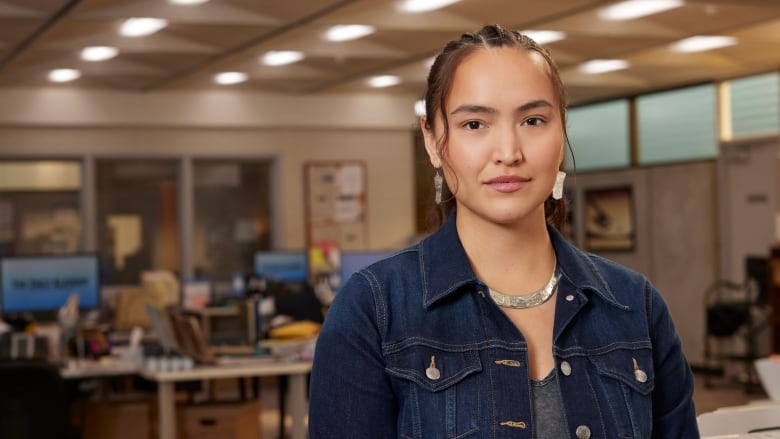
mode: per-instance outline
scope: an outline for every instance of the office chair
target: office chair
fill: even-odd
[[[714,282],[705,292],[705,318],[706,324],[704,350],[705,361],[709,367],[715,364],[715,360],[742,362],[744,367],[746,393],[750,393],[757,378],[752,364],[759,356],[756,339],[760,331],[767,326],[768,320],[764,314],[768,298],[768,260],[764,257],[748,256],[745,260],[745,281],[741,283],[721,279]],[[712,345],[733,338],[740,339],[744,346],[741,352],[715,353]],[[705,387],[711,387],[711,374],[709,371],[705,378]]]
[[[68,407],[62,379],[57,367],[39,360],[0,360],[0,438],[7,439],[69,439],[75,437],[68,420]]]

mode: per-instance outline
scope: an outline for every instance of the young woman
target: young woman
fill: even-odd
[[[421,120],[427,151],[435,171],[437,196],[445,221],[438,231],[419,244],[358,272],[346,283],[330,309],[318,341],[311,381],[309,426],[311,438],[699,438],[692,399],[693,379],[664,300],[644,276],[574,247],[560,234],[566,207],[560,196],[566,132],[565,92],[556,67],[547,51],[525,36],[496,26],[488,26],[447,44],[431,68],[426,96],[426,115]]]

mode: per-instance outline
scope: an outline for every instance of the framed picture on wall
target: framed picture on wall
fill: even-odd
[[[584,228],[585,234],[584,238],[585,248],[589,251],[599,252],[606,251],[633,251],[636,243],[635,219],[632,188],[628,186],[587,189],[584,192]]]
[[[577,231],[575,227],[575,214],[574,214],[576,207],[574,203],[574,190],[570,187],[565,187],[563,193],[564,198],[566,201],[567,208],[566,217],[566,228],[564,236],[573,243],[577,244]]]

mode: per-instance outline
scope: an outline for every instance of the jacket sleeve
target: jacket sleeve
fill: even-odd
[[[316,347],[310,385],[309,437],[313,439],[332,438],[396,438],[397,406],[393,390],[385,372],[385,364],[381,349],[380,322],[386,315],[381,300],[377,300],[378,284],[368,282],[366,273],[359,273],[352,276],[339,292],[327,313]]]
[[[653,392],[653,438],[671,439],[675,438],[696,439],[700,437],[697,424],[693,400],[694,382],[692,372],[682,350],[681,342],[667,306],[660,294],[648,282],[645,286],[646,299],[650,330],[653,345],[655,374],[655,386]]]

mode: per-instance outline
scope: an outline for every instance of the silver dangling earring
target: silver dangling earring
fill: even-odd
[[[441,204],[442,198],[443,178],[440,172],[440,168],[436,168],[435,174],[433,180],[434,180],[435,194],[435,201],[436,205]]]
[[[563,186],[566,175],[566,173],[562,171],[558,171],[553,189],[552,194],[553,199],[558,200],[562,199],[563,193]]]

